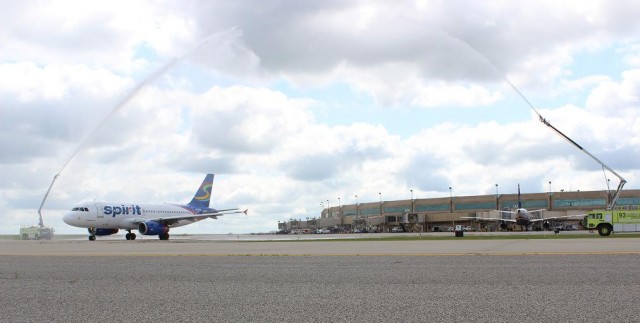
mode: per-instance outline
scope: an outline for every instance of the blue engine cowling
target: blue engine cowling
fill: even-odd
[[[169,232],[169,228],[166,224],[150,221],[147,222],[143,222],[138,224],[138,230],[141,234],[146,235],[157,235],[164,234]]]
[[[103,236],[110,235],[118,233],[119,229],[102,229],[98,228],[98,229],[89,228],[88,230],[90,234],[92,234],[98,236]]]

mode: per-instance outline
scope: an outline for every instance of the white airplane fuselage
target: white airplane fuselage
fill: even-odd
[[[531,225],[531,216],[529,212],[525,209],[524,208],[520,208],[515,211],[515,218],[516,224],[524,226],[528,226]]]
[[[93,241],[98,236],[115,235],[121,228],[129,232],[125,235],[126,240],[136,240],[136,234],[130,231],[136,230],[143,235],[156,235],[161,240],[168,240],[170,228],[179,227],[209,218],[215,219],[219,216],[227,214],[242,213],[246,214],[247,210],[242,211],[236,208],[221,210],[217,210],[209,207],[214,174],[207,174],[191,200],[188,204],[153,204],[109,202],[84,202],[72,208],[62,219],[69,225],[88,229],[89,234],[89,240]]]
[[[148,219],[155,219],[169,216],[184,215],[192,215],[197,213],[188,206],[171,204],[144,204],[112,202],[85,202],[76,206],[63,217],[63,221],[69,225],[77,227],[86,228],[118,229],[133,230],[138,229],[138,223],[146,221]],[[171,224],[171,227],[178,227],[199,221],[200,219],[195,218],[193,219],[183,219]]]

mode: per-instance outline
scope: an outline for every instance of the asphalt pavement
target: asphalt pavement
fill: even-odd
[[[553,322],[638,321],[636,309],[640,307],[640,276],[636,271],[640,262],[639,239],[584,239],[601,241],[600,248],[575,238],[537,245],[534,240],[492,240],[479,246],[479,241],[435,241],[379,242],[366,246],[366,242],[297,242],[144,241],[63,241],[45,242],[0,241],[0,321],[6,322],[151,321],[211,322],[311,322],[328,321],[351,322],[471,322]],[[319,245],[322,252],[311,252]]]

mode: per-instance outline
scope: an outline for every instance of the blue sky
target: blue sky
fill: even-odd
[[[606,185],[601,167],[544,126],[522,98],[502,79],[507,76],[546,119],[627,178],[627,188],[637,188],[639,148],[640,21],[640,5],[634,2],[582,1],[488,1],[415,1],[397,2],[373,1],[219,2],[185,3],[180,1],[95,4],[67,0],[47,2],[8,3],[2,14],[0,65],[0,144],[4,152],[0,160],[0,210],[3,235],[17,232],[20,225],[36,223],[36,211],[51,180],[87,136],[96,130],[62,173],[44,207],[45,221],[62,233],[84,233],[61,222],[62,214],[82,200],[188,203],[205,173],[216,173],[213,206],[250,208],[249,218],[226,217],[177,229],[175,233],[268,232],[276,229],[278,221],[319,216],[322,201],[351,203],[357,193],[360,202],[384,200],[406,199],[412,189],[416,198],[448,196],[450,186],[456,195],[493,194],[497,182],[501,192],[515,192],[519,182],[524,192],[546,191],[551,180],[553,190],[604,190]],[[175,58],[180,60],[143,88],[98,129],[97,125],[142,81]]]

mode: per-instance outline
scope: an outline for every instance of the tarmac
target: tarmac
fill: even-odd
[[[224,322],[386,322],[393,321],[416,322],[434,321],[443,322],[638,321],[637,310],[640,306],[640,276],[636,273],[640,260],[640,238],[467,240],[369,241],[275,241],[276,237],[263,236],[260,242],[249,236],[219,236],[173,237],[167,241],[146,238],[128,242],[121,237],[100,238],[92,242],[82,238],[46,241],[0,240],[0,322],[19,322],[137,321]]]
[[[640,238],[588,238],[552,239],[553,234],[544,234],[548,239],[522,239],[522,236],[544,235],[540,233],[509,233],[510,236],[520,235],[520,239],[507,239],[467,240],[463,237],[455,240],[410,240],[406,241],[364,240],[359,238],[384,237],[400,237],[406,234],[373,234],[293,235],[207,235],[175,236],[167,241],[161,241],[154,237],[139,238],[132,242],[118,236],[100,237],[95,241],[88,241],[84,238],[31,241],[11,240],[0,240],[0,255],[63,256],[261,256],[351,256],[355,255],[384,256],[400,255],[411,256],[448,255],[452,256],[469,255],[531,255],[554,254],[640,254]],[[439,236],[452,236],[453,234],[440,233]]]

